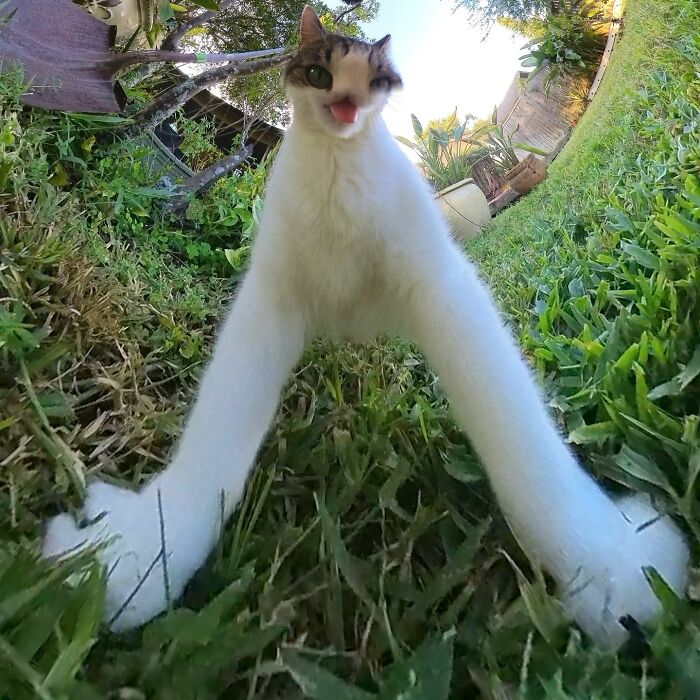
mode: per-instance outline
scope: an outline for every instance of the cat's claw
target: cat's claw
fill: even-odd
[[[171,601],[179,596],[188,580],[204,560],[215,532],[206,533],[182,512],[178,513],[172,508],[159,508],[157,492],[151,488],[138,493],[97,481],[89,487],[85,501],[83,518],[78,524],[70,515],[62,514],[48,522],[43,544],[44,557],[62,557],[90,546],[101,545],[96,555],[106,569],[107,587],[103,619],[113,631],[121,631],[141,625],[165,609]],[[164,509],[164,534],[161,533],[161,513]],[[164,569],[163,541],[168,561]]]
[[[629,523],[628,540],[615,544],[611,543],[608,550],[598,552],[593,570],[586,571],[582,568],[578,575],[562,592],[561,597],[566,609],[584,631],[601,647],[611,649],[619,647],[628,637],[628,633],[620,621],[630,617],[639,624],[647,623],[660,613],[660,605],[643,572],[642,567],[653,567],[676,593],[683,595],[687,576],[689,552],[683,536],[668,516],[659,515],[646,496],[638,494],[620,499],[617,503]]]

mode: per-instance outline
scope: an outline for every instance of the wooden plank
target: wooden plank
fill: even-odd
[[[544,160],[548,166],[560,153],[564,146],[568,141],[571,135],[572,129],[570,127],[565,134],[561,137],[559,141],[550,152]]]
[[[612,14],[612,25],[608,37],[601,62],[588,95],[589,101],[593,99],[601,83],[614,47],[615,42],[620,30],[622,13],[622,0],[615,0],[613,5]]]
[[[516,200],[521,196],[509,187],[507,187],[504,191],[499,194],[496,198],[489,202],[489,206],[492,216],[496,213]]]

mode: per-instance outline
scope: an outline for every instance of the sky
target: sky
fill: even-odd
[[[525,53],[520,49],[527,40],[499,26],[494,27],[485,40],[482,29],[472,27],[469,15],[462,9],[453,12],[454,0],[380,0],[380,10],[375,20],[364,26],[367,35],[377,39],[388,33],[392,35],[392,56],[404,82],[404,90],[393,96],[384,111],[384,117],[393,134],[411,137],[413,133],[410,116],[413,111],[424,125],[429,119],[447,116],[456,106],[460,120],[469,112],[480,118],[488,116],[505,95],[520,65],[518,57]]]

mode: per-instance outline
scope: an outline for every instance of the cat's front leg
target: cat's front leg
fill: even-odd
[[[281,389],[303,350],[305,330],[302,314],[286,299],[280,298],[275,280],[261,279],[254,268],[245,280],[221,332],[172,463],[138,493],[99,482],[90,486],[85,503],[85,522],[78,525],[69,514],[60,515],[49,522],[43,548],[45,556],[60,556],[70,550],[104,542],[99,558],[106,566],[108,576],[105,619],[115,631],[145,623],[179,596],[190,577],[200,567],[218,537],[222,521],[230,514],[241,494],[255,454],[275,412]]]
[[[617,647],[627,636],[619,620],[629,614],[642,624],[657,614],[659,606],[641,568],[653,565],[675,590],[682,594],[686,575],[688,552],[682,536],[667,516],[660,516],[643,497],[630,497],[615,502],[580,467],[556,431],[526,365],[470,263],[451,245],[431,271],[414,262],[415,271],[406,270],[403,279],[413,281],[404,301],[407,330],[423,350],[447,391],[453,410],[485,466],[503,512],[524,550],[556,578],[564,604],[580,625],[600,646]]]

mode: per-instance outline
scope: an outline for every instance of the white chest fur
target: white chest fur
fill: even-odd
[[[385,142],[390,137],[384,128],[371,131],[362,142],[338,143],[337,139],[325,141],[292,127],[278,158],[268,186],[265,208],[266,213],[256,245],[260,264],[275,267],[274,277],[283,278],[292,297],[307,306],[325,332],[335,333],[334,328],[339,324],[349,333],[355,311],[368,305],[382,305],[385,298],[388,259],[396,245],[395,233],[400,217],[396,177],[391,177],[391,163],[396,156],[393,145]]]

